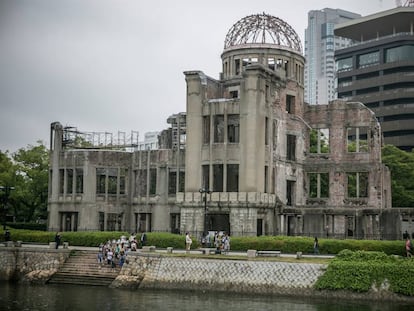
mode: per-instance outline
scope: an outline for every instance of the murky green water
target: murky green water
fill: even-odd
[[[206,293],[187,291],[141,290],[119,290],[100,287],[61,285],[20,285],[3,282],[0,285],[0,310],[89,310],[106,310],[150,310],[155,311],[160,310],[189,311],[201,310],[224,311],[258,310],[291,311],[401,311],[414,310],[414,306],[394,303],[365,303],[339,302],[335,300],[315,300],[296,298],[284,298],[273,296],[262,296],[258,297],[246,295],[238,295],[231,293]]]

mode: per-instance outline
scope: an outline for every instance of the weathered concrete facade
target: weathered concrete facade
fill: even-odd
[[[206,76],[202,71],[188,71],[184,73],[187,84],[187,111],[168,118],[171,128],[161,133],[159,150],[123,151],[65,143],[65,129],[58,123],[52,123],[51,170],[49,208],[49,230],[105,230],[191,232],[198,237],[208,230],[222,230],[234,235],[306,235],[363,238],[401,238],[401,216],[390,212],[391,205],[390,174],[381,162],[382,135],[380,126],[371,110],[359,103],[332,102],[326,105],[311,106],[303,102],[303,70],[305,60],[298,45],[264,42],[238,43],[228,36],[222,57],[223,71],[219,80]],[[267,15],[259,16],[276,23],[281,21]],[[229,34],[241,34],[233,29]]]

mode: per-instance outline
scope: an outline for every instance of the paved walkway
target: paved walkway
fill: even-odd
[[[73,250],[77,250],[94,251],[98,252],[98,247],[73,246],[69,245],[67,249]],[[319,258],[330,259],[336,257],[333,255],[322,255],[306,254],[302,254],[302,258]],[[22,247],[45,248],[49,248],[48,244],[23,243],[22,243]],[[231,251],[227,254],[222,254],[222,256],[241,256],[239,257],[247,256],[247,252],[239,251]],[[292,258],[296,258],[298,254],[293,254],[281,253],[279,257]],[[173,252],[176,253],[182,253],[182,254],[186,253],[186,249],[174,249]],[[190,254],[200,254],[200,249],[194,249],[190,251]],[[155,252],[158,253],[167,253],[167,249],[156,249]],[[61,244],[60,249],[63,247]],[[140,252],[142,249],[137,250]]]

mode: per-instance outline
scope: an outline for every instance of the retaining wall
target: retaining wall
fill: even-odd
[[[128,260],[117,279],[112,283],[112,287],[143,288],[157,288],[224,291],[269,294],[269,293],[290,294],[293,290],[304,291],[312,288],[316,281],[325,271],[327,265],[303,263],[289,263],[269,261],[229,260],[208,259],[162,256],[149,254],[147,255],[128,253]]]
[[[66,249],[54,249],[44,248],[38,249],[22,247],[0,247],[0,280],[16,280],[37,283],[43,283],[49,279],[63,264],[70,255],[70,250]]]

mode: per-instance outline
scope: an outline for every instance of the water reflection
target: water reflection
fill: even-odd
[[[368,304],[358,304],[346,302],[313,300],[300,298],[294,299],[271,296],[255,296],[220,293],[206,293],[183,291],[137,290],[132,291],[120,290],[98,287],[62,285],[29,286],[6,283],[0,283],[0,310],[114,310],[163,310],[188,311],[200,310],[229,311],[252,310],[295,311],[402,311],[413,310],[412,306],[399,304],[374,303]]]

